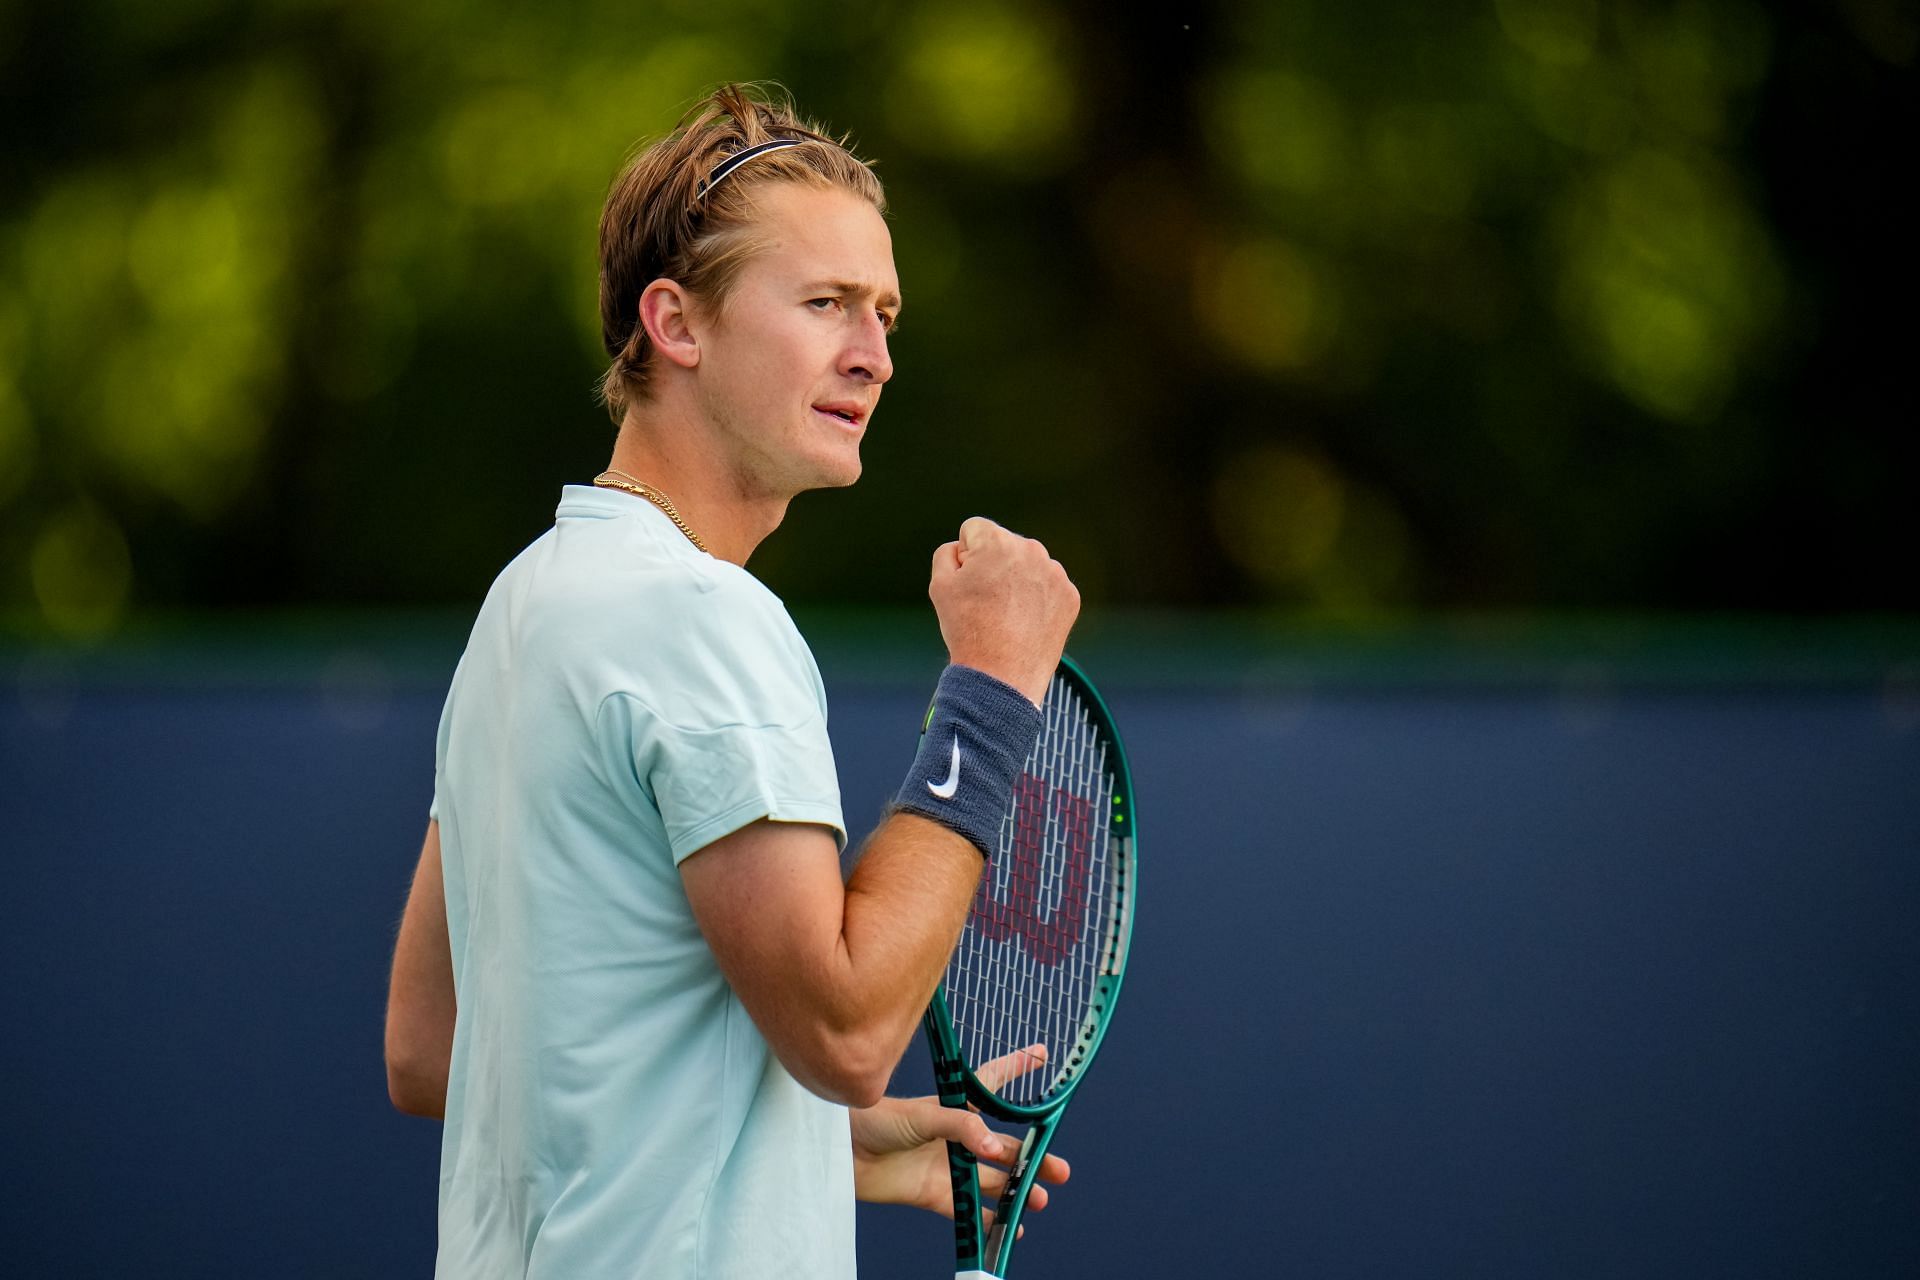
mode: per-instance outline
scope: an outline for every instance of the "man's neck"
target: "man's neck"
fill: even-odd
[[[782,521],[791,497],[752,493],[742,477],[716,447],[702,423],[686,420],[665,404],[630,405],[619,431],[609,466],[660,490],[714,556],[743,567],[754,550]]]

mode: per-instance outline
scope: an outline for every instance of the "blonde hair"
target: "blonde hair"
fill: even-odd
[[[793,103],[780,88],[730,83],[718,88],[688,111],[673,131],[632,158],[612,184],[599,227],[599,303],[604,345],[612,363],[601,380],[600,398],[617,424],[631,402],[647,398],[652,368],[652,344],[638,318],[638,299],[655,279],[670,278],[713,307],[721,308],[742,267],[764,246],[755,226],[755,191],[775,182],[796,182],[819,188],[841,188],[868,200],[882,213],[886,206],[881,184],[866,162],[852,154],[845,137],[835,137],[797,116]],[[729,158],[747,149],[783,139],[801,143],[755,155],[709,185],[709,177]]]

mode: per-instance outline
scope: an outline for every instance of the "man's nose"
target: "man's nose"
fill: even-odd
[[[842,371],[848,376],[861,378],[876,383],[884,383],[892,376],[893,368],[888,348],[887,331],[884,322],[876,315],[869,315],[858,325],[858,336],[849,344],[843,359]]]

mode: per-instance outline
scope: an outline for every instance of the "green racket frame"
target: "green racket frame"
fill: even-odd
[[[1064,654],[1056,674],[1077,690],[1109,743],[1115,786],[1108,822],[1119,905],[1113,942],[1114,968],[1096,980],[1087,1023],[1069,1053],[1067,1064],[1051,1092],[1038,1103],[1023,1106],[1005,1102],[982,1084],[964,1058],[941,987],[936,989],[922,1022],[933,1060],[937,1094],[943,1106],[964,1109],[970,1105],[997,1121],[1030,1126],[997,1206],[992,1230],[983,1231],[976,1156],[959,1143],[947,1143],[953,1192],[957,1276],[1005,1277],[1026,1200],[1063,1111],[1104,1037],[1127,965],[1137,887],[1137,836],[1131,774],[1123,744],[1107,704],[1078,665]]]

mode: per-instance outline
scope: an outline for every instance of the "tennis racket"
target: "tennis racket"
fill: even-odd
[[[923,1019],[941,1103],[1028,1128],[987,1231],[984,1227],[975,1156],[959,1143],[948,1143],[955,1218],[956,1280],[1005,1276],[1028,1194],[1064,1109],[1095,1055],[1111,1016],[1125,968],[1135,901],[1135,820],[1131,780],[1122,744],[1109,711],[1088,678],[1064,656],[1042,705],[1043,729],[1020,777],[954,955]],[[991,1088],[974,1073],[981,1065],[1038,1043],[1046,1047],[1045,1061]]]

